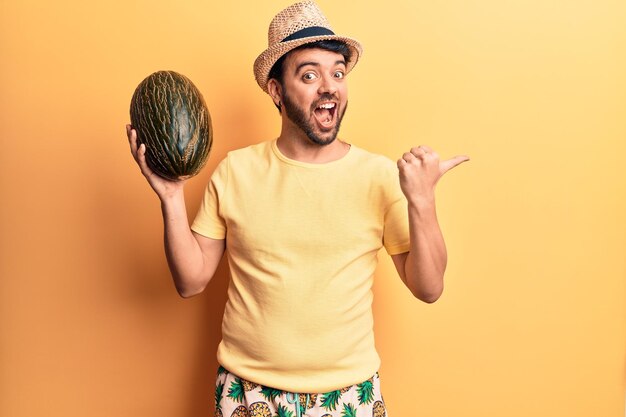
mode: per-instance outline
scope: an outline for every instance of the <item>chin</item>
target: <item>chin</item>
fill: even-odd
[[[312,132],[308,131],[307,133],[306,131],[307,136],[311,142],[320,146],[325,146],[329,145],[335,141],[338,132],[336,131],[330,133],[330,136],[322,137],[319,135],[317,135]]]

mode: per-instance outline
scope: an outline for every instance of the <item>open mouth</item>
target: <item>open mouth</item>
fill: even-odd
[[[326,128],[330,127],[334,124],[337,106],[337,104],[333,102],[326,102],[320,104],[315,108],[314,113],[316,119],[321,126]]]

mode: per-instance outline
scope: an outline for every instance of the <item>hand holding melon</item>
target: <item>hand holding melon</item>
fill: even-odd
[[[136,130],[129,124],[126,125],[126,130],[132,155],[139,167],[142,173],[145,177],[152,188],[157,194],[162,201],[170,197],[175,196],[178,192],[182,193],[185,181],[186,180],[169,180],[158,175],[151,170],[146,161],[146,148],[145,144],[138,145],[138,143]]]
[[[167,180],[176,181],[187,179],[197,174],[206,163],[212,144],[212,129],[210,116],[202,95],[192,82],[187,77],[172,71],[158,71],[145,78],[136,89],[131,100],[130,113],[132,127],[127,132],[133,155],[147,178],[154,173]],[[136,130],[136,144],[131,137]],[[144,156],[145,168],[140,161]]]

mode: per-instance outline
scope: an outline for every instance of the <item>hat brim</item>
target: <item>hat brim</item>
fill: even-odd
[[[256,81],[263,91],[268,93],[267,86],[269,79],[269,74],[271,69],[279,58],[292,50],[302,45],[323,40],[337,40],[346,43],[352,51],[352,55],[349,62],[346,65],[346,74],[349,73],[356,64],[364,51],[360,43],[354,39],[337,35],[321,35],[297,39],[291,41],[281,42],[273,45],[260,54],[255,61],[254,66],[254,73]]]

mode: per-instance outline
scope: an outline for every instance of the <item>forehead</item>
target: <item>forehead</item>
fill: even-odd
[[[286,57],[284,63],[285,68],[290,71],[295,71],[304,66],[308,65],[324,67],[333,67],[337,65],[345,65],[345,59],[343,55],[339,53],[318,48],[308,48],[291,51]]]

